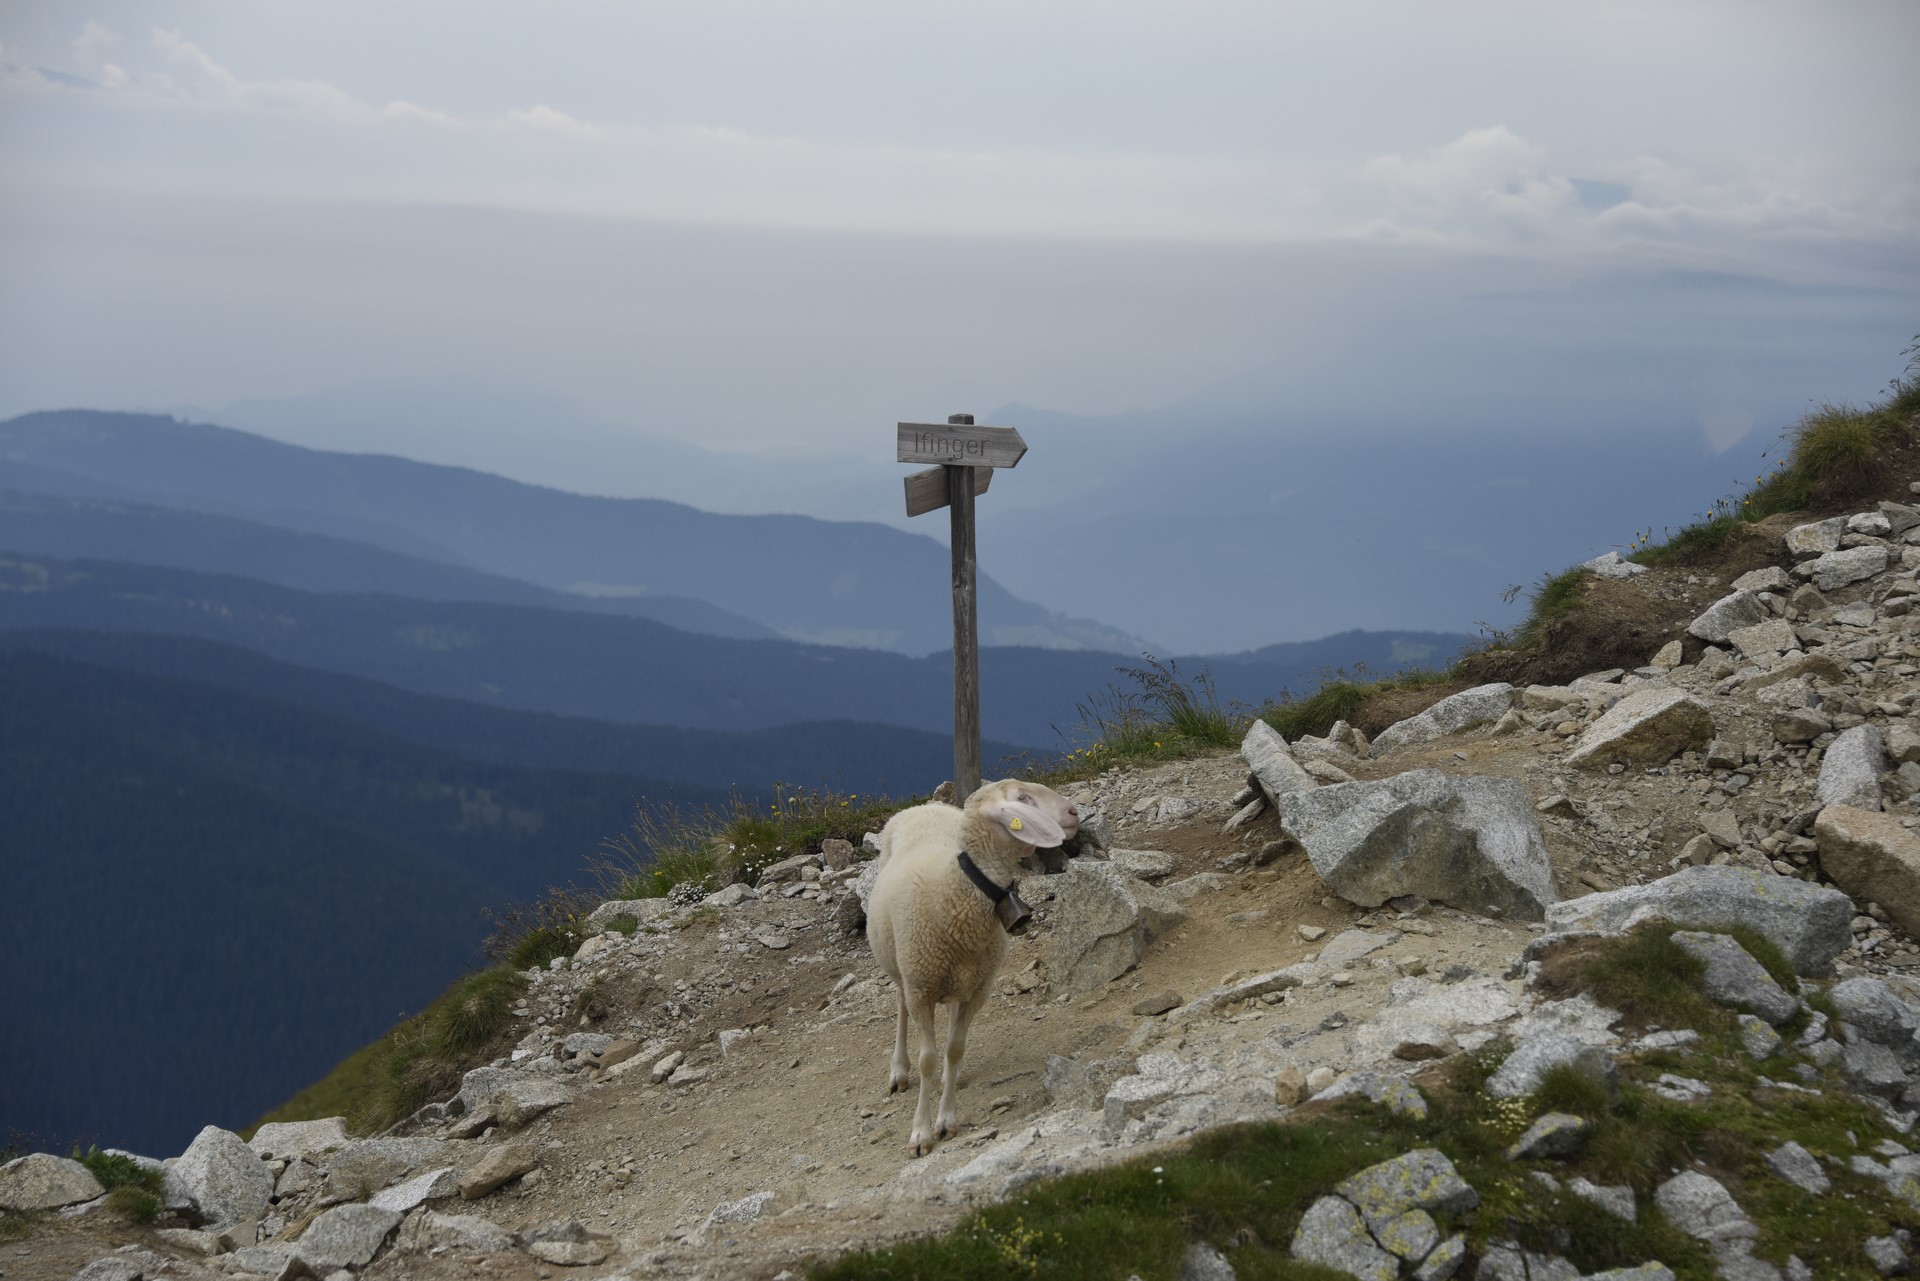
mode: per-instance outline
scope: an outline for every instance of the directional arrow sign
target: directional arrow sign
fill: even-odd
[[[1026,453],[1027,445],[1016,429],[1007,427],[900,422],[898,426],[898,461],[904,463],[963,465],[975,467],[1014,467]]]
[[[904,478],[907,516],[913,517],[946,507],[950,501],[950,491],[945,467],[937,467],[913,473]],[[976,496],[986,493],[994,471],[990,466],[972,467],[973,491]]]

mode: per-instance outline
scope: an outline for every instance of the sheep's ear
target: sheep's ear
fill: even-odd
[[[1044,848],[1057,846],[1065,840],[1065,831],[1060,824],[1027,799],[1022,799],[1017,793],[1012,796],[1004,795],[981,806],[982,815],[999,825],[1017,840],[1029,845]]]

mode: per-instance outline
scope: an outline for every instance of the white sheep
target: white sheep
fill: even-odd
[[[969,876],[961,859],[963,852],[996,890],[1010,890],[1027,847],[1054,847],[1078,832],[1078,810],[1063,797],[1040,784],[1004,780],[983,785],[959,808],[942,804],[921,805],[896,813],[881,831],[878,870],[867,908],[867,934],[877,960],[897,986],[897,1024],[888,1093],[905,1090],[910,1080],[907,1047],[909,1014],[918,1028],[917,1065],[921,1083],[908,1146],[915,1157],[931,1151],[935,1138],[955,1132],[954,1100],[958,1071],[970,1027],[1006,954],[1006,932],[996,912],[996,896]],[[944,1079],[936,1127],[932,1120],[930,1087],[936,1064],[935,1008],[951,1003]]]

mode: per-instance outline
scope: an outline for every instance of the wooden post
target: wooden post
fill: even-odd
[[[945,465],[951,521],[952,588],[954,636],[954,786],[956,803],[963,803],[981,784],[981,753],[977,621],[977,563],[975,537],[975,468],[965,465]],[[972,414],[950,415],[950,425],[973,425]]]

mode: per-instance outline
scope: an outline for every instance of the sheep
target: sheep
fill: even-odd
[[[918,1028],[917,1059],[920,1087],[908,1144],[912,1156],[928,1154],[936,1138],[956,1131],[954,1093],[970,1027],[1006,954],[1007,942],[995,899],[966,873],[960,857],[964,852],[992,886],[1010,890],[1026,847],[1055,847],[1078,832],[1078,809],[1048,787],[1015,779],[984,784],[959,808],[943,804],[922,805],[896,813],[881,831],[877,873],[867,908],[867,935],[877,960],[896,985],[897,1022],[888,1094],[906,1090],[910,1079],[907,1046],[909,1015]],[[936,1064],[935,1008],[944,1002],[951,1005],[944,1080],[936,1123],[932,1116],[931,1082]]]

